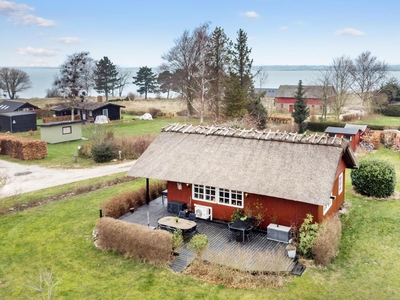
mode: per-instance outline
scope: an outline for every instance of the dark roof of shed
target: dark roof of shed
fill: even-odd
[[[330,126],[326,128],[325,132],[327,133],[340,134],[349,135],[353,135],[357,134],[358,131],[360,131],[360,129],[356,127],[349,127],[345,128],[339,127],[334,127]]]
[[[327,87],[321,86],[303,86],[304,96],[306,98],[322,98],[322,97],[324,93],[324,88],[326,89],[326,93],[328,97],[333,96],[334,94],[334,88],[331,86]],[[281,98],[294,98],[297,91],[298,87],[297,85],[280,85],[276,95],[276,97]]]
[[[4,101],[0,102],[0,112],[12,112],[17,110],[21,107],[27,104],[34,109],[38,109],[40,108],[28,102],[23,102],[12,100],[2,100]]]
[[[5,116],[13,116],[30,115],[36,115],[36,112],[32,111],[14,111],[12,112],[1,112],[0,115]]]
[[[89,102],[75,101],[74,104],[74,108],[77,109],[93,110],[101,108],[105,106],[109,106],[110,104],[111,106],[126,107],[124,106],[108,102]],[[73,107],[72,106],[70,102],[67,102],[55,107],[53,107],[49,110],[53,111],[58,111],[69,110]]]
[[[351,124],[350,124],[347,124],[343,127],[346,128],[356,128],[362,131],[362,132],[366,131],[366,130],[368,127],[368,125]]]
[[[188,125],[171,125],[164,128],[158,136],[136,162],[127,175],[136,177],[153,178],[172,181],[205,185],[247,192],[319,205],[324,205],[329,201],[339,164],[342,156],[348,168],[355,168],[359,165],[346,139],[316,134],[309,136],[303,134],[282,132],[249,130],[237,130],[229,128],[196,126]]]
[[[79,120],[70,120],[66,121],[62,121],[56,122],[44,123],[37,126],[46,127],[48,127],[64,125],[79,123],[83,123],[82,122],[81,120],[77,121]]]

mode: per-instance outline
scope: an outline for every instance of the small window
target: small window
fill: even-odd
[[[340,195],[343,191],[343,173],[341,173],[338,178],[338,195]]]
[[[72,132],[72,127],[70,126],[64,126],[66,127],[62,127],[62,133],[63,135],[67,134],[71,134]]]
[[[323,215],[327,214],[326,213],[332,205],[332,196],[329,200],[329,202],[325,205],[323,207]]]

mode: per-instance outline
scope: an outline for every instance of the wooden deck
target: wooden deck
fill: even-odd
[[[284,243],[268,240],[265,232],[255,231],[254,230],[249,240],[244,243],[233,240],[229,241],[228,228],[227,223],[196,219],[198,233],[207,235],[209,239],[209,246],[202,257],[206,260],[222,264],[235,268],[248,271],[261,272],[290,272],[295,268],[296,264],[294,260],[287,257],[286,244]],[[152,201],[147,205],[137,208],[135,212],[126,214],[119,219],[122,220],[147,226],[157,227],[157,220],[162,217],[172,215],[167,210],[167,201],[162,205],[161,197]],[[181,272],[191,263],[194,258],[194,253],[188,249],[186,245],[189,240],[188,237],[180,249],[180,255],[171,263],[170,268],[176,272]]]

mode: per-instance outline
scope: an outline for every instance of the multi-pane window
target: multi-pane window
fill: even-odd
[[[70,126],[64,126],[66,127],[62,127],[62,132],[63,136],[65,134],[71,134],[72,132],[72,127]]]
[[[225,189],[217,188],[213,187],[194,184],[193,187],[193,199],[200,200],[209,201],[232,206],[243,207],[243,192]]]
[[[330,198],[328,203],[325,205],[324,204],[323,211],[324,216],[326,213],[332,205],[332,198]]]
[[[342,193],[343,189],[343,173],[341,173],[338,178],[338,195],[340,195]]]

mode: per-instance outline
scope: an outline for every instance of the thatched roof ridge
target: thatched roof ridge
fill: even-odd
[[[346,148],[347,144],[347,140],[335,137],[329,137],[328,135],[315,133],[311,135],[304,134],[300,134],[296,132],[284,132],[268,130],[261,131],[254,129],[237,129],[228,127],[202,126],[184,125],[176,123],[178,124],[171,124],[163,128],[162,127],[162,132],[177,132],[185,134],[195,134],[225,136],[249,139],[266,140],[287,142],[294,143],[315,144],[332,146]]]
[[[228,189],[319,205],[325,205],[329,200],[342,157],[347,167],[352,168],[357,167],[357,161],[348,143],[345,139],[316,134],[308,135],[267,130],[261,131],[250,129],[237,129],[225,127],[172,124],[163,128],[162,131],[136,162],[127,175],[135,177],[150,178],[187,183],[191,183]]]

